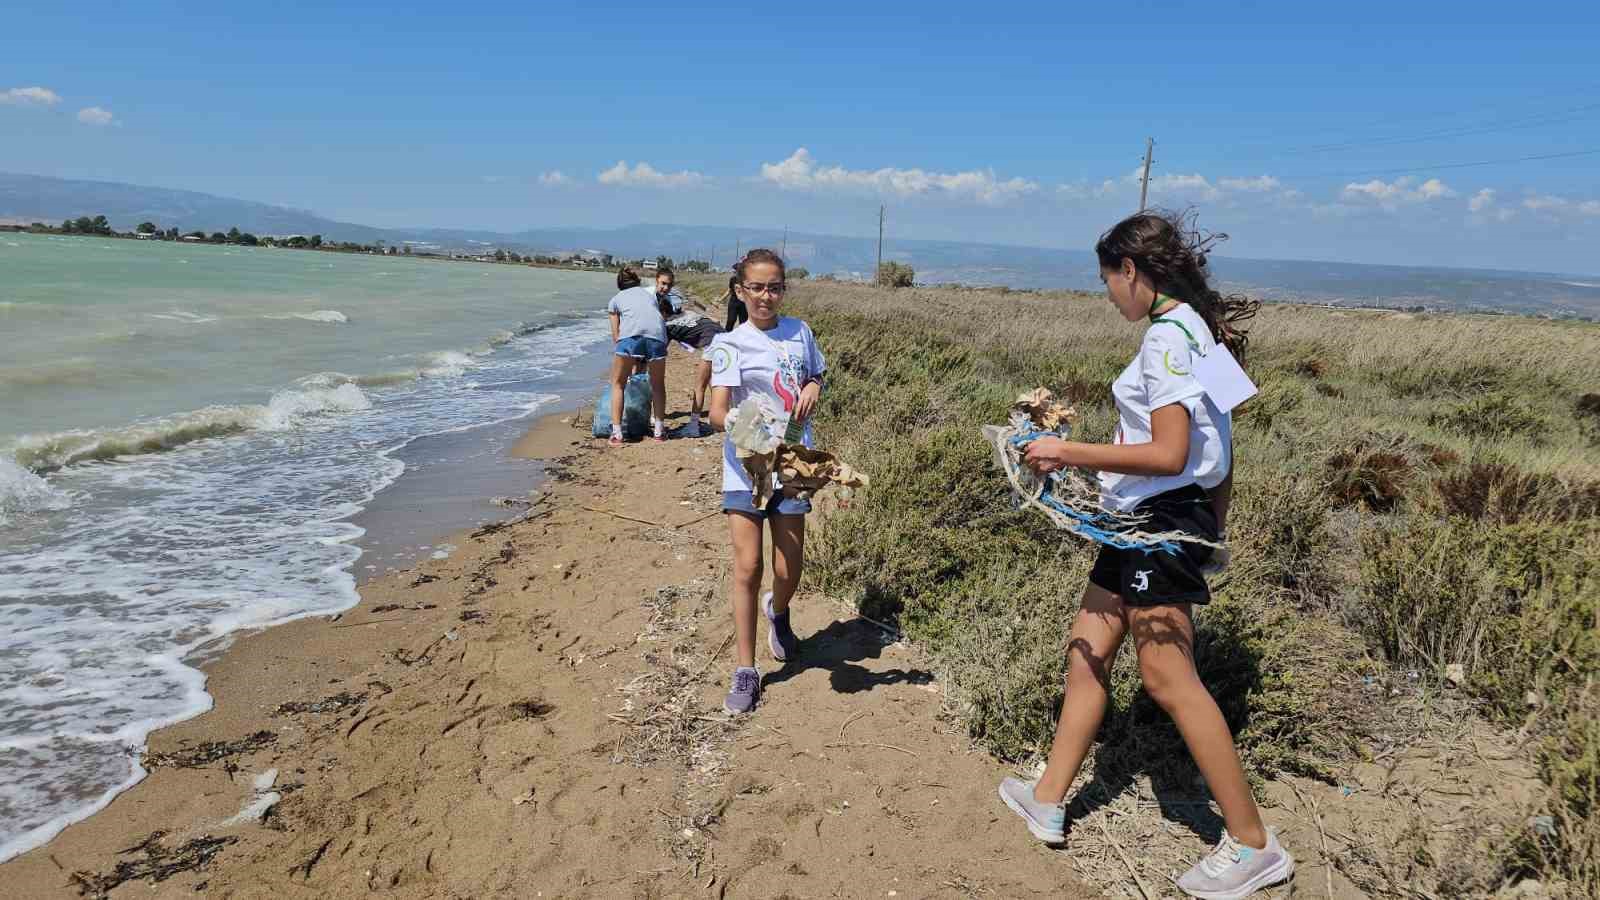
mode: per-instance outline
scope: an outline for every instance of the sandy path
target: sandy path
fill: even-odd
[[[1001,768],[941,722],[939,687],[911,650],[824,597],[797,600],[796,627],[806,638],[804,663],[769,675],[764,703],[755,716],[731,723],[721,711],[731,630],[725,597],[725,525],[718,514],[718,437],[608,449],[556,419],[545,419],[521,448],[558,461],[559,475],[523,522],[456,540],[458,553],[364,586],[362,605],[339,618],[302,621],[245,638],[207,668],[217,710],[152,736],[151,753],[167,753],[270,731],[257,748],[189,768],[163,767],[99,814],[40,849],[0,867],[0,896],[77,897],[71,873],[110,874],[117,865],[152,859],[149,849],[119,854],[163,830],[154,847],[173,849],[200,838],[223,838],[207,865],[155,882],[136,878],[108,896],[349,897],[379,892],[398,897],[853,897],[1088,896],[1063,856],[1036,845],[993,796]],[[253,797],[253,779],[272,768],[282,799],[261,823],[225,824]],[[674,384],[688,383],[690,361],[674,355]]]

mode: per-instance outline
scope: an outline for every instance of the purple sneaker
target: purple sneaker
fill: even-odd
[[[774,660],[781,663],[797,657],[799,649],[799,640],[792,629],[789,610],[779,614],[773,610],[773,592],[767,592],[762,597],[762,610],[769,623],[769,649]]]
[[[724,708],[727,713],[738,715],[751,712],[757,704],[760,692],[760,672],[753,667],[739,667],[734,672],[733,685],[724,702]]]

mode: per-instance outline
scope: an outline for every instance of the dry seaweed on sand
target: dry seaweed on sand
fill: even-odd
[[[168,847],[163,842],[167,832],[155,831],[139,844],[121,851],[120,855],[144,854],[138,858],[119,861],[110,873],[102,874],[79,871],[71,873],[70,879],[82,896],[97,898],[109,897],[110,892],[126,882],[144,880],[159,882],[181,873],[199,870],[207,865],[222,848],[237,842],[237,837],[204,836],[192,839],[176,847]]]
[[[360,705],[368,698],[366,692],[354,693],[346,691],[314,701],[291,701],[280,704],[273,710],[272,715],[277,716],[309,713],[320,714],[340,711],[347,708]]]
[[[144,757],[143,764],[147,770],[165,767],[195,768],[259,750],[272,745],[276,742],[276,734],[270,731],[263,730],[241,739],[230,741],[205,742],[193,747],[167,753],[151,754]]]

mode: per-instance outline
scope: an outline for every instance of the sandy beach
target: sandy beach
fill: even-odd
[[[366,583],[357,609],[243,636],[205,666],[214,710],[151,736],[149,778],[43,847],[0,866],[0,893],[9,899],[93,896],[352,897],[379,891],[395,897],[881,897],[1089,895],[1058,855],[1036,846],[992,796],[1002,769],[942,719],[940,686],[912,648],[828,598],[805,594],[796,602],[797,629],[807,638],[804,663],[773,673],[759,714],[732,722],[720,711],[731,635],[723,584],[726,565],[716,466],[720,436],[605,448],[558,412],[537,421],[515,452],[546,460],[551,476],[519,522],[460,535],[456,553]],[[688,384],[693,359],[673,351],[672,383]],[[682,421],[683,391],[674,389],[671,417]],[[270,807],[259,821],[240,813],[253,804]]]

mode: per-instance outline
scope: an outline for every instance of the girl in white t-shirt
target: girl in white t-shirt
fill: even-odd
[[[1120,420],[1114,444],[1090,444],[1045,437],[1027,445],[1025,463],[1041,474],[1072,466],[1099,470],[1103,504],[1109,508],[1150,517],[1141,529],[1153,533],[1177,529],[1219,543],[1232,494],[1231,416],[1218,408],[1193,374],[1196,360],[1224,350],[1241,357],[1247,343],[1239,322],[1253,316],[1259,304],[1241,297],[1224,297],[1209,286],[1204,250],[1217,238],[1201,236],[1184,217],[1141,213],[1121,222],[1101,237],[1096,249],[1109,300],[1130,323],[1149,319],[1138,353],[1112,385]],[[1108,704],[1109,672],[1126,635],[1132,634],[1146,692],[1173,718],[1221,810],[1228,829],[1216,849],[1181,878],[1177,885],[1192,895],[1218,898],[1241,897],[1291,876],[1294,861],[1264,827],[1221,712],[1197,674],[1194,662],[1192,605],[1210,600],[1204,574],[1216,561],[1210,548],[1183,542],[1178,553],[1102,547],[1071,631],[1065,697],[1046,769],[1036,782],[1005,778],[999,795],[1042,841],[1064,841],[1066,795],[1094,739]]]
[[[784,263],[775,252],[756,248],[735,266],[736,292],[748,309],[748,321],[716,337],[704,353],[712,365],[710,415],[713,425],[728,431],[733,413],[746,399],[754,398],[769,411],[803,424],[802,444],[813,446],[809,419],[820,395],[826,363],[808,326],[802,320],[780,316],[777,311],[786,289]],[[796,658],[800,646],[790,624],[789,603],[799,583],[803,562],[806,514],[812,509],[808,500],[786,498],[775,489],[767,502],[758,505],[749,475],[737,457],[731,439],[723,439],[723,509],[729,524],[734,561],[731,591],[735,632],[736,669],[724,706],[729,713],[742,714],[754,710],[761,689],[760,674],[755,666],[756,602],[763,575],[763,522],[771,529],[773,548],[773,590],[762,596],[762,611],[769,623],[769,651],[780,664]]]

